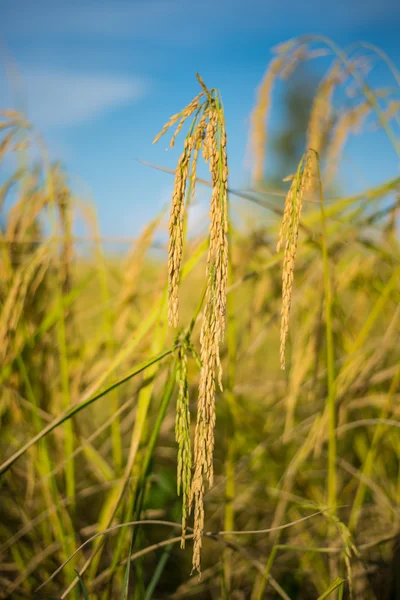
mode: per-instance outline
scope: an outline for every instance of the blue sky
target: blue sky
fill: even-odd
[[[103,234],[113,236],[135,236],[147,221],[168,201],[173,182],[171,176],[151,170],[135,161],[136,157],[173,168],[179,149],[166,153],[167,140],[152,147],[152,139],[171,115],[187,104],[198,91],[195,73],[199,70],[208,86],[220,88],[226,108],[231,178],[231,184],[239,187],[248,181],[244,163],[249,113],[254,102],[255,89],[271,56],[271,47],[291,37],[311,33],[327,35],[342,47],[360,39],[378,45],[400,65],[400,9],[398,0],[337,0],[330,2],[287,0],[204,0],[197,2],[190,0],[13,0],[0,7],[0,41],[3,57],[12,57],[21,75],[22,93],[19,98],[31,119],[44,136],[53,157],[63,161],[76,188],[85,194],[89,192],[95,201]],[[348,149],[360,175],[358,185],[379,182],[398,173],[398,161],[388,142],[378,134],[371,138],[368,154],[364,144],[353,142]],[[4,59],[0,66],[0,91],[3,109],[14,102]]]

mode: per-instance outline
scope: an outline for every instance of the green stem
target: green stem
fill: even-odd
[[[336,457],[337,453],[336,442],[336,396],[335,373],[335,359],[333,333],[332,318],[332,290],[328,256],[326,219],[321,175],[318,155],[315,151],[318,172],[320,208],[322,230],[321,245],[323,264],[325,303],[326,352],[327,354],[327,373],[328,395],[327,401],[328,407],[328,504],[330,508],[335,509],[337,502],[337,488]]]
[[[354,531],[357,525],[361,507],[363,503],[366,489],[365,478],[367,478],[371,475],[379,444],[381,440],[386,427],[384,423],[379,423],[376,428],[362,468],[362,476],[359,482],[355,498],[353,503],[348,526],[350,531]],[[382,409],[380,419],[387,419],[392,406],[393,397],[400,383],[400,367],[399,367],[392,381],[385,404]]]
[[[107,350],[108,355],[111,360],[115,353],[115,338],[113,324],[113,315],[110,306],[111,298],[106,269],[105,261],[101,244],[97,223],[93,217],[94,227],[94,231],[96,242],[95,251],[102,303],[104,308],[103,313],[103,326],[106,338]],[[122,463],[122,445],[120,419],[116,418],[111,425],[112,451],[114,469],[117,474],[121,471]],[[111,395],[110,402],[110,411],[111,415],[115,414],[119,408],[119,398],[118,391],[114,391]]]

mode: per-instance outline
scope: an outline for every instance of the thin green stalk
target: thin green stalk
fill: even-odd
[[[325,301],[325,320],[328,394],[327,400],[328,410],[328,506],[335,511],[337,503],[337,474],[336,470],[337,452],[336,427],[336,390],[335,357],[332,320],[332,292],[330,271],[329,266],[327,242],[327,231],[322,182],[318,153],[315,151],[318,173],[319,193],[322,233],[321,240],[321,245],[323,264],[324,287]],[[331,556],[330,561],[331,572],[335,575],[337,562]],[[336,528],[330,527],[330,535],[334,535]]]
[[[176,378],[175,374],[176,364],[170,373],[168,378],[157,414],[156,420],[148,443],[146,447],[146,452],[143,461],[139,479],[132,496],[133,500],[129,510],[127,512],[132,516],[132,520],[140,520],[144,497],[144,492],[146,485],[146,481],[148,477],[150,464],[161,427],[171,398],[173,393]],[[111,570],[110,580],[113,572],[118,566],[122,547],[122,540],[119,548],[113,555],[113,562],[111,566]],[[139,528],[134,528],[132,532],[128,558],[132,555]],[[129,558],[127,565],[128,573],[125,577],[124,585],[128,586],[129,580],[129,571],[130,563]]]
[[[144,600],[150,600],[153,598],[153,594],[155,590],[159,580],[164,570],[172,550],[174,544],[170,543],[172,544],[167,545],[161,557],[153,574],[150,582],[147,588],[145,593]]]
[[[236,376],[236,363],[237,341],[235,314],[235,303],[233,294],[227,294],[227,338],[228,356],[226,396],[229,409],[229,416],[226,431],[226,448],[225,471],[226,482],[225,487],[224,518],[224,530],[231,531],[235,529],[235,514],[233,502],[235,497],[235,459],[236,445],[235,432],[238,419],[236,401],[234,393],[234,388]],[[222,558],[223,572],[223,590],[224,598],[228,599],[231,593],[232,564],[232,551],[229,547],[225,547]],[[228,290],[233,284],[232,245],[232,233],[231,222],[229,218],[229,200],[228,203],[228,230],[227,234],[228,240]]]
[[[73,528],[67,511],[63,509],[60,503],[60,496],[54,476],[50,478],[50,486],[45,482],[43,478],[45,474],[51,471],[51,459],[48,450],[46,440],[43,438],[39,444],[39,456],[37,462],[37,469],[41,478],[42,486],[42,491],[48,508],[51,508],[53,502],[56,507],[56,511],[52,514],[50,519],[52,522],[55,536],[60,540],[65,558],[68,558],[73,550]],[[22,358],[19,354],[17,358],[17,362],[26,391],[28,399],[36,409],[33,412],[33,420],[36,431],[40,431],[42,423],[38,410],[38,403],[30,381],[29,375]],[[68,578],[73,572],[73,565],[69,565],[66,574]],[[66,529],[69,530],[68,534]]]
[[[251,600],[262,600],[264,596],[265,589],[273,564],[275,560],[278,549],[277,543],[278,543],[282,532],[278,532],[275,541],[268,558],[264,573],[257,579],[258,584],[253,590],[252,596]]]
[[[65,324],[65,311],[63,295],[63,288],[62,265],[58,250],[56,250],[57,262],[56,260],[57,267],[55,292],[58,317],[56,324],[56,333],[58,345],[58,351],[60,367],[62,408],[65,412],[71,404],[68,348],[67,346]],[[42,140],[41,145],[46,178],[45,185],[49,200],[50,214],[50,218],[53,230],[53,236],[56,237],[57,231],[56,206],[56,192],[54,178],[50,162],[46,148]],[[74,498],[76,485],[75,478],[75,462],[72,460],[68,462],[66,470],[66,492],[69,497]],[[74,448],[74,435],[72,422],[68,421],[64,427],[64,449],[66,456],[72,455]]]
[[[322,232],[321,241],[321,245],[323,264],[325,303],[326,352],[327,354],[327,373],[328,395],[327,401],[328,407],[328,506],[333,509],[337,506],[337,485],[336,462],[337,449],[336,448],[336,400],[335,367],[335,358],[332,319],[332,304],[333,300],[332,295],[331,279],[329,265],[327,243],[327,232],[322,183],[318,154],[315,152],[318,171],[320,208]]]
[[[59,352],[61,383],[62,403],[63,410],[67,410],[71,404],[69,376],[68,353],[66,338],[64,308],[63,298],[60,291],[58,298],[59,317],[57,321],[57,335]],[[75,462],[72,458],[68,463],[66,467],[66,492],[68,497],[74,498],[76,486],[75,479]],[[74,435],[72,421],[68,421],[65,425],[64,451],[66,456],[72,456],[74,449]]]
[[[175,383],[175,369],[172,369],[167,381],[158,411],[156,420],[150,438],[146,447],[146,451],[141,468],[141,471],[137,482],[132,492],[132,500],[126,512],[125,516],[130,520],[139,520],[144,498],[144,490],[151,459],[153,454],[160,429],[163,422],[170,399],[171,399]],[[123,548],[124,536],[119,536],[116,547],[113,553],[113,558],[111,566],[111,570],[110,579],[118,566]],[[135,528],[132,532],[131,536],[129,557],[132,553],[139,528]]]
[[[359,481],[354,501],[352,507],[350,515],[348,529],[353,532],[356,529],[362,505],[364,500],[366,489],[365,478],[371,476],[379,445],[386,428],[385,424],[379,423],[376,428],[362,468],[362,476]],[[399,367],[391,383],[385,404],[382,409],[380,419],[387,419],[393,404],[393,397],[400,383],[400,367]]]
[[[79,573],[76,569],[75,572],[76,573],[79,580],[79,587],[83,595],[83,599],[85,600],[89,600],[89,596],[85,585],[83,580],[79,574]]]
[[[235,446],[234,438],[230,437],[228,433],[227,442],[227,455],[225,461],[225,476],[226,480],[225,487],[224,510],[224,530],[231,531],[235,529],[235,514],[233,502],[235,497],[235,466],[234,462]],[[228,600],[231,593],[232,563],[232,551],[227,545],[224,549],[222,557],[223,574],[222,581],[222,588],[223,598]]]
[[[343,588],[344,582],[345,580],[339,577],[338,576],[335,580],[323,594],[319,596],[317,600],[324,600],[329,597],[332,593],[337,591],[340,586],[342,594],[343,592]]]
[[[111,304],[111,297],[108,282],[104,256],[96,219],[94,215],[92,220],[95,238],[95,250],[98,274],[99,278],[101,299],[103,307],[103,326],[105,334],[108,355],[111,359],[115,353],[115,345],[113,321],[113,315],[110,308]],[[112,452],[114,469],[117,474],[120,472],[122,465],[122,445],[120,419],[118,418],[111,423]],[[118,389],[111,393],[110,402],[110,415],[115,414],[119,408],[119,398]]]

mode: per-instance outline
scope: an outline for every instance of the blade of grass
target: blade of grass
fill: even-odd
[[[78,571],[76,569],[75,572],[79,580],[79,587],[82,593],[84,600],[89,600],[89,596],[82,577],[80,575]]]
[[[141,364],[122,378],[118,380],[99,393],[72,406],[49,424],[38,434],[32,438],[23,446],[0,466],[0,475],[3,475],[14,463],[19,458],[31,447],[53,430],[90,405],[130,379],[144,371],[161,360],[165,357],[173,353],[175,349],[170,349],[161,353],[154,358]]]
[[[173,543],[167,545],[162,555],[161,556],[159,561],[148,586],[145,593],[144,600],[150,600],[153,598],[153,594],[155,590],[161,576],[164,570],[170,555],[173,547]]]
[[[343,590],[344,581],[342,578],[338,577],[329,587],[323,594],[319,596],[317,600],[324,600],[327,598],[336,590],[341,586]]]
[[[327,373],[328,395],[327,401],[329,418],[328,419],[328,505],[332,508],[336,507],[337,501],[336,446],[336,400],[335,369],[335,353],[333,336],[332,315],[332,307],[333,299],[332,295],[331,278],[328,257],[327,241],[326,220],[321,174],[318,154],[315,152],[317,164],[319,184],[319,195],[321,216],[322,234],[321,244],[322,250],[324,280],[325,302],[326,351],[327,359]]]

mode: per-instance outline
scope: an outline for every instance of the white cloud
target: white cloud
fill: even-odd
[[[22,93],[28,116],[32,123],[40,129],[44,128],[67,127],[76,125],[95,119],[109,111],[127,103],[137,101],[145,95],[148,85],[144,80],[134,77],[126,77],[103,74],[99,74],[50,71],[38,70],[34,69],[23,72],[22,77]]]

